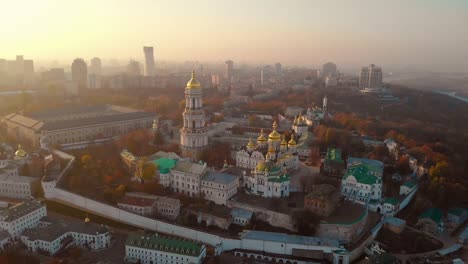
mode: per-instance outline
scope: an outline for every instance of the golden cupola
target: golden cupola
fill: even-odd
[[[289,146],[295,146],[297,144],[295,140],[294,141],[294,137],[295,136],[291,135],[291,138],[288,143]]]
[[[254,148],[255,146],[255,145],[250,137],[249,143],[248,141],[247,147]]]
[[[282,137],[281,146],[287,146],[288,144],[285,139],[285,138],[284,134]]]
[[[281,140],[281,136],[277,131],[277,123],[276,120],[273,124],[273,131],[269,134],[268,139],[269,137],[269,140],[275,141],[279,141]]]
[[[258,142],[262,142],[262,143],[267,141],[267,138],[265,136],[264,131],[265,130],[261,129],[260,136],[258,138]]]
[[[200,82],[196,79],[195,72],[196,71],[192,71],[191,79],[188,81],[186,87],[189,89],[196,89],[201,88],[201,86]]]

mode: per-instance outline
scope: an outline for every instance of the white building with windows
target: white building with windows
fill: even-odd
[[[20,234],[26,229],[36,227],[38,224],[41,218],[47,215],[46,209],[46,205],[39,201],[33,200],[35,201],[27,201],[10,207],[0,212],[0,228],[8,232],[11,236],[16,237]]]
[[[239,186],[239,181],[238,177],[231,175],[223,173],[217,172],[208,172],[202,177],[201,186],[201,191],[203,195],[204,199],[209,200],[221,205],[226,205],[227,201],[228,200],[237,193],[237,190]]]
[[[177,199],[162,196],[158,196],[144,193],[132,192],[127,192],[123,198],[118,201],[118,207],[124,210],[145,216],[150,216],[160,215],[172,219],[176,219],[180,212],[180,201]]]
[[[381,88],[382,84],[382,76],[383,78],[382,68],[378,67],[373,64],[371,64],[367,67],[362,67],[359,78],[359,87],[362,88],[377,88],[377,89]]]
[[[130,263],[153,264],[160,263],[183,264],[198,264],[202,262],[206,255],[206,247],[189,240],[167,236],[160,234],[149,235],[151,236],[130,235],[125,242],[125,262]]]
[[[51,256],[56,254],[61,250],[73,245],[92,250],[97,250],[109,247],[110,245],[111,236],[109,230],[106,226],[89,223],[88,217],[84,223],[78,222],[68,222],[63,221],[59,222],[51,222],[47,221],[41,222],[41,226],[25,230],[20,237],[23,243],[29,251],[36,252]]]
[[[202,176],[207,172],[207,167],[206,163],[195,163],[188,161],[182,160],[184,161],[179,161],[173,169],[171,169],[172,178],[171,182],[172,190],[175,192],[184,194],[190,197],[194,197],[199,195]]]
[[[15,154],[15,160],[0,159],[0,196],[14,198],[29,198],[34,195],[36,188],[35,188],[39,183],[39,179],[37,178],[25,176],[20,176],[18,168],[24,161],[20,160],[22,156],[26,157],[28,155],[20,148]]]
[[[185,109],[183,113],[183,126],[180,130],[180,145],[182,150],[183,156],[198,160],[202,150],[208,146],[208,139],[207,126],[203,109],[203,91],[200,83],[195,76],[195,72],[192,72],[192,77],[187,84],[185,90]]]
[[[342,180],[341,194],[348,200],[361,204],[366,204],[367,202],[371,202],[377,203],[381,201],[382,195],[382,179],[372,173],[371,174],[367,164],[363,163],[358,163],[351,166],[343,177]]]

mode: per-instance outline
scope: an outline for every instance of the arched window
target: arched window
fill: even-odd
[[[192,121],[192,127],[195,128],[195,121]]]

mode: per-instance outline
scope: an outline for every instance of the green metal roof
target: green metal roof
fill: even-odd
[[[173,252],[184,255],[192,256],[196,256],[200,255],[203,247],[194,242],[180,238],[166,236],[159,234],[154,235],[147,236],[135,235],[129,235],[127,239],[125,244],[129,246],[139,247],[144,248],[167,252]]]
[[[343,162],[341,154],[341,150],[337,148],[328,148],[326,156],[326,160],[330,161]]]
[[[290,181],[290,177],[288,175],[284,175],[284,176],[275,177],[273,178],[269,178],[268,181],[273,182],[281,182]]]
[[[416,184],[416,182],[414,181],[408,181],[403,184],[403,185],[409,188],[413,188]]]
[[[384,203],[388,203],[393,205],[397,205],[399,201],[398,200],[397,198],[391,197],[390,198],[386,198]]]
[[[442,219],[443,215],[443,211],[441,209],[437,208],[430,208],[428,209],[420,215],[419,219],[428,218],[432,219],[434,222],[439,223]]]
[[[348,169],[348,170],[342,179],[346,179],[351,176],[354,176],[359,183],[364,184],[372,184],[379,183],[380,179],[377,177],[369,173],[369,169],[366,164],[362,164],[360,163],[355,165]]]
[[[160,158],[158,159],[153,161],[153,162],[158,168],[160,172],[161,173],[165,174],[169,173],[172,168],[174,168],[177,162],[177,160],[168,158]]]

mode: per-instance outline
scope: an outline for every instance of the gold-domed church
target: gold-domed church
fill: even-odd
[[[236,153],[236,166],[254,170],[260,162],[272,162],[282,169],[297,169],[299,166],[299,159],[296,147],[297,145],[293,135],[287,143],[283,135],[281,135],[277,130],[277,123],[273,122],[273,130],[267,137],[262,129],[256,143],[251,138],[247,145],[240,148]]]

